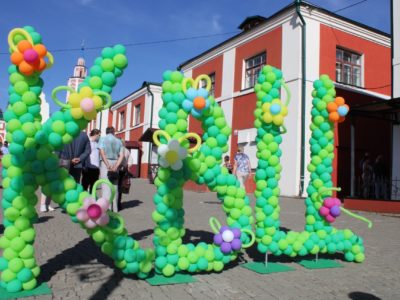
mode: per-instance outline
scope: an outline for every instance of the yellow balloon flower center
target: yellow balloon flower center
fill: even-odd
[[[176,151],[168,151],[166,155],[165,154],[165,159],[167,160],[169,164],[173,164],[179,159],[178,154]]]

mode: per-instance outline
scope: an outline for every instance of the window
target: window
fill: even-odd
[[[137,104],[134,108],[133,127],[134,126],[136,126],[140,124],[141,122],[141,108],[140,103],[138,106]]]
[[[336,81],[338,82],[356,86],[361,86],[361,55],[340,48],[336,48]]]
[[[123,111],[119,113],[119,126],[118,130],[120,131],[124,129],[125,129],[125,111]]]
[[[208,74],[208,75],[211,80],[211,87],[209,93],[209,95],[215,96],[215,71],[214,73]],[[204,88],[205,88],[207,84],[206,80],[201,80],[201,87]]]
[[[257,78],[261,69],[266,63],[266,54],[265,52],[250,58],[245,61],[245,89],[247,89],[253,87],[257,81]]]

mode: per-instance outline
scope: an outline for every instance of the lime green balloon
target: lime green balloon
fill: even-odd
[[[105,59],[101,62],[101,66],[104,71],[106,72],[109,71],[107,72],[112,72],[114,69],[114,61],[111,59],[107,58]]]
[[[14,89],[18,94],[22,96],[25,92],[29,91],[29,86],[26,82],[22,81],[17,82],[14,86]]]
[[[3,252],[3,257],[9,261],[13,259],[18,257],[18,252],[14,251],[12,248],[6,248]]]
[[[19,251],[19,256],[24,259],[27,259],[33,257],[35,251],[34,250],[33,246],[29,244],[26,244],[24,248],[20,253]]]
[[[34,278],[32,279],[31,280],[27,282],[22,284],[24,290],[30,290],[34,289],[37,285],[37,280]]]
[[[162,270],[163,275],[167,277],[171,277],[175,272],[175,269],[173,265],[169,264],[167,264]]]
[[[16,237],[19,236],[20,232],[15,226],[8,226],[5,230],[4,232],[4,236],[9,240],[11,240]]]
[[[14,113],[18,116],[22,116],[24,114],[28,111],[26,104],[23,102],[17,102],[12,105],[12,109]]]
[[[18,273],[24,266],[24,265],[23,261],[19,258],[15,258],[11,260],[8,265],[10,270],[15,273]]]
[[[34,92],[28,91],[22,95],[22,100],[25,104],[29,106],[38,103],[38,99],[36,94]]]
[[[14,223],[15,226],[18,230],[23,231],[31,227],[30,222],[28,218],[24,217],[20,216],[22,217],[17,218]],[[22,197],[19,198],[27,200],[26,199]],[[15,201],[14,199],[13,203]],[[14,203],[13,204],[14,206]]]
[[[125,55],[120,53],[116,55],[115,55],[113,59],[113,62],[116,67],[122,69],[126,67],[128,63],[128,61]]]
[[[34,241],[36,234],[34,229],[32,228],[28,228],[20,233],[21,238],[23,238],[25,242],[30,243]]]
[[[66,132],[65,123],[63,121],[59,120],[52,122],[52,130],[60,135],[62,135]]]
[[[180,257],[178,261],[178,266],[180,270],[187,270],[189,267],[190,263],[188,259],[189,258],[184,257]]]
[[[103,85],[103,82],[101,78],[97,76],[94,76],[89,79],[89,84],[92,89],[101,89]]]
[[[17,275],[9,269],[7,269],[2,272],[1,277],[2,281],[7,282],[9,282],[15,279]]]
[[[26,244],[24,240],[20,237],[16,237],[12,239],[10,244],[11,248],[17,252],[19,252],[24,248]]]

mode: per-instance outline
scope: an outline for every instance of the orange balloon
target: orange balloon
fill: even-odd
[[[336,112],[331,112],[329,115],[329,120],[333,122],[335,122],[339,121],[340,117],[338,113]]]
[[[34,70],[34,69],[31,65],[24,61],[23,61],[19,64],[18,68],[21,73],[28,76],[32,74]]]
[[[331,113],[337,111],[338,105],[334,102],[329,102],[327,106],[328,113],[329,112]]]
[[[336,97],[335,99],[335,103],[339,106],[344,105],[345,103],[345,99],[342,97]]]
[[[23,52],[27,50],[32,48],[32,44],[28,41],[27,40],[23,40],[18,43],[17,47],[20,52]]]
[[[38,45],[34,45],[33,48],[38,54],[40,57],[44,57],[47,53],[47,51],[46,47],[42,44],[36,44]]]
[[[341,123],[345,121],[345,117],[341,116],[340,115],[338,122],[339,123]]]
[[[206,105],[206,100],[202,97],[199,96],[197,97],[193,100],[193,104],[194,108],[199,109],[197,110],[203,109]]]
[[[42,58],[41,57],[39,64],[36,68],[38,71],[43,71],[46,67],[46,63],[44,59]]]
[[[18,65],[24,60],[23,56],[24,55],[18,52],[13,52],[10,58],[12,63],[16,65]]]

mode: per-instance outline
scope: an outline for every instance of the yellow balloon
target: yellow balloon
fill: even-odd
[[[272,115],[268,112],[267,112],[263,114],[263,119],[265,123],[271,123],[273,120]]]
[[[282,115],[278,115],[274,116],[274,124],[278,126],[281,126],[283,124],[284,120]]]
[[[288,112],[288,108],[286,106],[282,106],[281,110],[281,114],[284,116],[287,116]]]
[[[71,93],[68,98],[68,102],[71,106],[72,107],[78,107],[80,106],[80,102],[82,99],[82,97],[77,93]]]
[[[71,116],[75,119],[81,119],[83,116],[83,112],[81,108],[72,108],[71,111]]]
[[[89,87],[86,86],[82,88],[81,89],[79,93],[82,97],[82,98],[86,98],[87,97],[92,98],[93,94],[93,90]]]
[[[268,112],[270,108],[270,103],[267,102],[263,104],[262,107],[263,112]]]
[[[100,96],[94,95],[92,98],[93,101],[95,106],[96,110],[100,110],[102,108],[103,104],[102,98]]]

